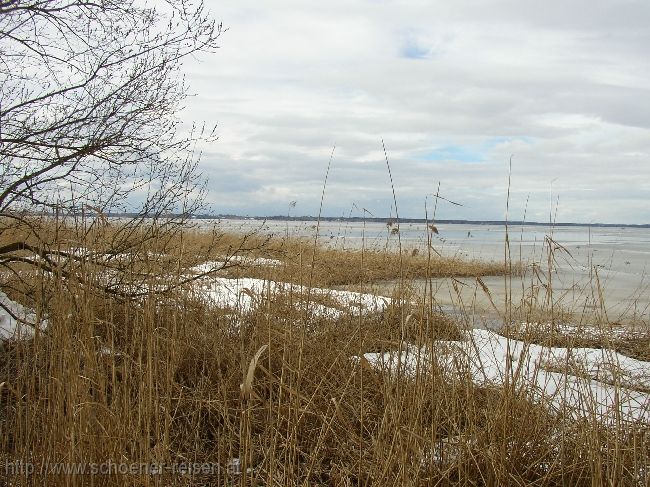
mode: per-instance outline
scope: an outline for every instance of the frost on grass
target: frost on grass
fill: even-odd
[[[4,293],[0,292],[0,340],[11,339],[25,339],[30,338],[34,335],[36,328],[45,329],[47,325],[47,320],[39,320],[34,311],[12,300]]]
[[[546,347],[504,337],[492,331],[480,329],[467,331],[467,338],[462,341],[436,341],[430,349],[404,344],[401,350],[383,353],[368,353],[363,356],[370,365],[393,374],[411,377],[418,373],[424,373],[435,364],[450,380],[469,378],[475,384],[481,386],[503,386],[507,382],[536,402],[546,405],[554,411],[566,413],[575,418],[595,419],[603,424],[638,423],[650,424],[650,363],[630,358],[608,349]]]
[[[200,280],[193,290],[196,296],[218,307],[236,309],[242,312],[248,312],[257,307],[267,298],[280,295],[294,297],[297,307],[303,306],[308,300],[310,312],[316,315],[332,318],[338,318],[346,312],[351,313],[377,312],[383,310],[390,302],[390,298],[361,293],[318,288],[309,288],[293,284],[252,278],[244,278],[234,279],[213,277]],[[322,298],[333,305],[331,306],[318,303]]]

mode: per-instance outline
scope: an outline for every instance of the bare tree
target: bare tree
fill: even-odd
[[[199,208],[204,189],[197,168],[196,141],[213,139],[213,132],[202,127],[181,127],[178,116],[188,92],[181,71],[183,60],[199,52],[215,50],[223,28],[209,17],[202,3],[191,0],[157,0],[155,8],[136,0],[0,0],[0,243],[0,264],[9,274],[17,263],[32,263],[50,270],[60,267],[61,257],[79,260],[79,256],[62,248],[57,230],[51,231],[53,214],[61,221],[84,215],[95,229],[106,226],[105,214],[128,213],[117,229],[112,227],[106,248],[116,255],[149,239],[159,239]],[[140,224],[149,222],[145,231]]]

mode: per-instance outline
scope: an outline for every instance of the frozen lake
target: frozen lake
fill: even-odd
[[[505,307],[505,294],[511,294],[513,304],[536,296],[538,302],[551,300],[560,307],[579,313],[605,313],[610,321],[640,320],[649,321],[650,301],[650,282],[647,274],[650,269],[650,229],[629,227],[549,226],[529,226],[513,225],[508,227],[509,255],[512,262],[523,264],[526,271],[522,278],[513,278],[512,282],[501,277],[488,277],[483,279],[489,290],[498,309]],[[399,240],[395,231],[396,225],[388,226],[384,223],[334,222],[320,222],[318,240],[320,244],[337,248],[397,249],[400,241],[403,248],[427,251],[427,225],[414,223],[401,223],[399,230]],[[429,232],[433,250],[443,255],[501,262],[506,260],[506,233],[504,225],[464,224],[436,224],[437,234]],[[459,305],[459,299],[479,311],[489,312],[492,306],[475,279],[461,279],[456,283],[459,294],[448,279],[434,280],[435,299],[442,305]],[[285,235],[314,239],[317,222],[258,221],[254,220],[222,220],[220,224],[224,230],[247,232],[258,231],[265,234]],[[553,260],[549,263],[549,248],[553,249]],[[552,295],[546,291],[550,279]],[[201,224],[214,224],[213,220]]]

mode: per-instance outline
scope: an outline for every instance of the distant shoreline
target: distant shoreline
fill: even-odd
[[[403,218],[367,217],[322,217],[321,215],[320,220],[330,222],[353,222],[391,223],[442,224],[492,225],[542,226],[565,227],[589,227],[650,228],[650,224],[603,223],[589,223],[559,222],[551,223],[547,222],[519,221],[479,220],[443,219]],[[240,220],[271,221],[294,221],[298,222],[315,221],[320,218],[312,216],[268,216],[264,217],[258,216],[244,216],[227,214],[228,215],[197,215],[192,218],[199,219],[217,219]]]

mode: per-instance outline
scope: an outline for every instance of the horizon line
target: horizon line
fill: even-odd
[[[456,219],[431,219],[402,217],[398,218],[394,217],[372,217],[316,216],[304,215],[300,216],[280,215],[257,216],[251,215],[223,214],[214,215],[210,214],[203,214],[201,215],[194,215],[194,218],[203,219],[242,219],[263,220],[286,221],[334,221],[357,221],[405,223],[474,224],[511,225],[552,226],[580,226],[619,227],[650,228],[650,223],[625,223],[593,222],[589,223],[573,222],[546,222],[519,220],[478,220]]]

